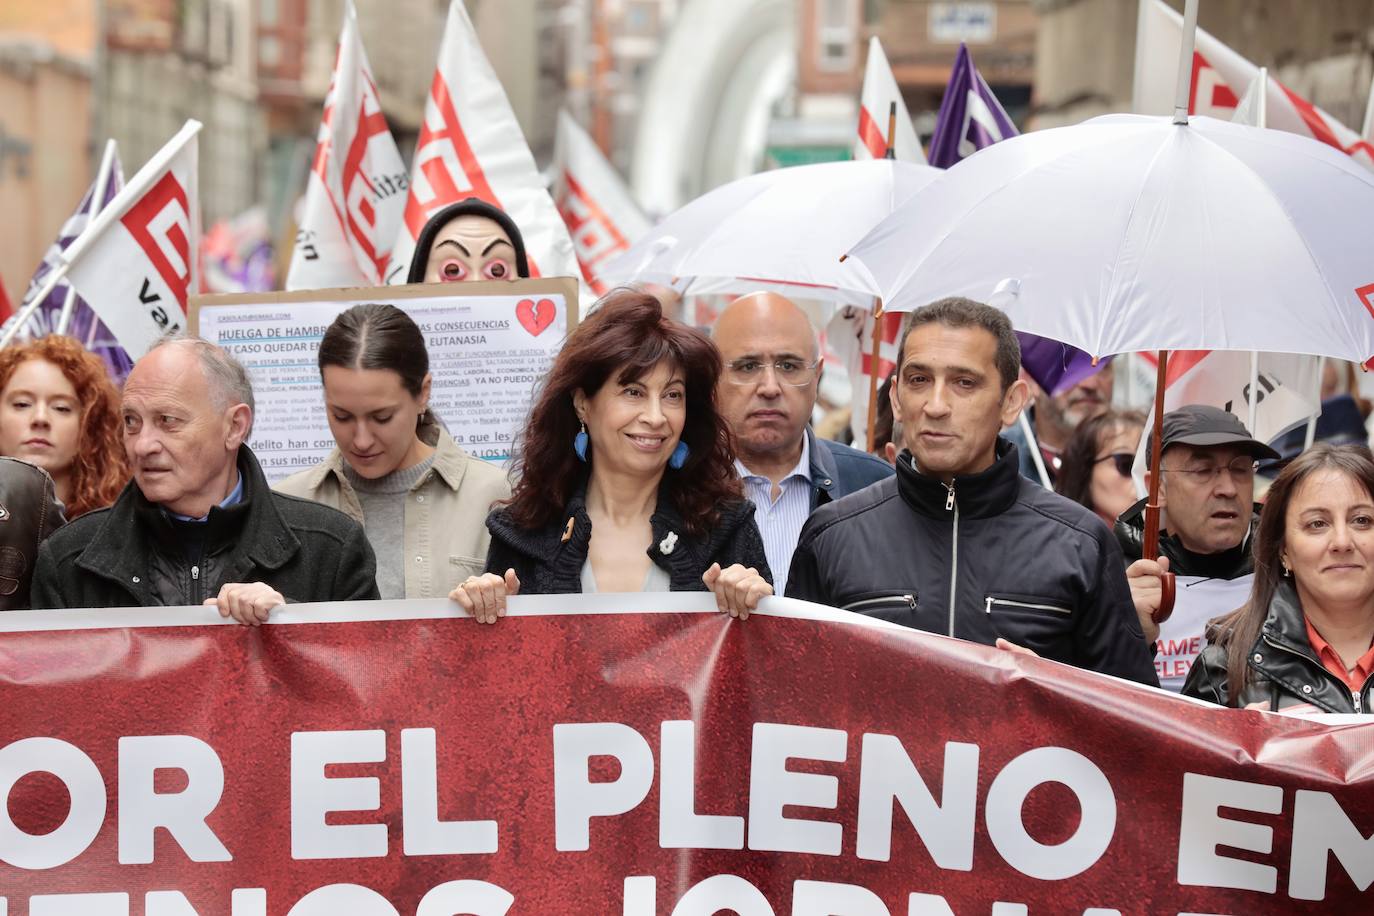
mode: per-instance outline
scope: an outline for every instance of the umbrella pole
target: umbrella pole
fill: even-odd
[[[1185,126],[1188,122],[1188,112],[1190,99],[1197,26],[1199,0],[1186,0],[1176,91],[1176,97],[1173,123]]]
[[[1151,452],[1149,490],[1145,510],[1145,526],[1142,544],[1142,558],[1152,560],[1158,557],[1161,520],[1161,508],[1159,504],[1159,492],[1162,476],[1162,427],[1169,351],[1161,350],[1158,354],[1158,361]],[[1161,578],[1161,602],[1154,614],[1155,623],[1161,623],[1172,614],[1175,595],[1175,582],[1173,573],[1166,573]]]
[[[880,350],[882,335],[881,325],[883,314],[881,299],[876,299],[873,314],[873,329],[871,343],[871,355],[869,377],[869,389],[867,407],[866,428],[867,452],[874,453],[876,445],[876,432],[877,398]]]

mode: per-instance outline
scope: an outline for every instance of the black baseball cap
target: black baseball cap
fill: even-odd
[[[1268,445],[1252,437],[1242,422],[1231,413],[1211,405],[1188,405],[1164,414],[1163,421],[1162,450],[1177,444],[1205,447],[1212,446],[1242,446],[1257,459],[1276,459],[1280,454]]]

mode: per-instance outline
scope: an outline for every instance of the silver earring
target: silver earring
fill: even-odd
[[[1291,569],[1287,563],[1282,563],[1283,569],[1282,575],[1286,578],[1291,576]]]

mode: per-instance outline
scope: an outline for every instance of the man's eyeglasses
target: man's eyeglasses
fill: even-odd
[[[1131,477],[1134,463],[1136,457],[1134,453],[1125,452],[1109,454],[1095,459],[1094,464],[1100,463],[1108,460],[1112,461],[1117,472],[1123,477],[1127,478]]]
[[[1247,457],[1240,457],[1225,465],[1191,468],[1161,468],[1162,472],[1182,475],[1200,487],[1211,485],[1222,471],[1228,471],[1232,481],[1239,484],[1245,484],[1252,481],[1256,473],[1257,463],[1254,459]]]
[[[749,358],[743,358],[727,363],[725,374],[729,381],[738,385],[750,385],[759,383],[764,377],[765,370],[771,367],[775,377],[780,383],[797,387],[809,385],[815,378],[821,360],[808,364],[797,359],[780,358],[770,362]]]

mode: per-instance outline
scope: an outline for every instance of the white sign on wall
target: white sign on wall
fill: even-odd
[[[547,373],[577,315],[577,286],[572,277],[530,280],[196,297],[192,304],[192,326],[202,337],[227,349],[245,366],[253,383],[256,405],[253,434],[249,442],[271,483],[325,460],[335,444],[328,426],[317,360],[319,341],[334,318],[349,307],[364,302],[388,302],[408,312],[426,336],[432,380],[430,406],[462,449],[484,460],[506,462],[513,440],[523,425],[537,384]]]
[[[929,7],[928,31],[931,42],[956,44],[960,42],[980,44],[993,42],[996,35],[996,5],[991,2],[968,2],[932,2]]]

